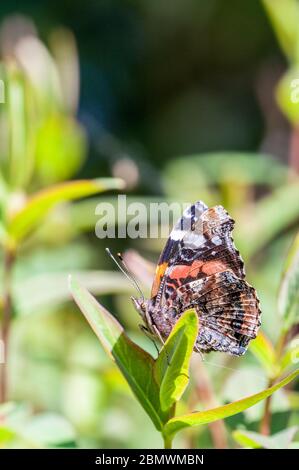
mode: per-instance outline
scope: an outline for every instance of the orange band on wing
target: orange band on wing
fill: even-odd
[[[196,278],[200,272],[204,273],[208,276],[227,270],[227,266],[219,260],[214,260],[205,262],[201,260],[196,260],[190,265],[177,265],[170,271],[169,276],[170,279],[175,279],[177,280],[186,278],[189,276]],[[156,272],[153,284],[151,296],[153,297],[157,295],[161,282],[161,281],[168,266],[168,262],[165,262],[157,266]]]
[[[203,272],[207,275],[210,275],[225,271],[229,270],[228,269],[227,265],[219,260],[215,260],[213,261],[209,261],[203,264],[202,271]]]
[[[155,276],[153,283],[151,294],[152,297],[156,296],[159,290],[160,285],[162,277],[163,277],[167,267],[168,267],[168,263],[166,262],[163,263],[157,266]]]
[[[189,276],[196,278],[200,271],[208,276],[220,272],[227,270],[227,266],[225,264],[218,260],[205,262],[200,260],[196,260],[190,265],[179,265],[173,268],[168,276],[172,279],[183,279]]]
[[[203,262],[199,260],[195,260],[191,265],[178,265],[174,268],[171,271],[169,277],[172,279],[180,279],[185,278],[189,276],[196,277],[201,270],[204,264]]]

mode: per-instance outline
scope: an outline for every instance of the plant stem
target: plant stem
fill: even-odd
[[[271,411],[272,395],[270,395],[265,401],[264,413],[261,421],[260,428],[260,433],[267,436],[271,434]],[[283,353],[286,340],[286,332],[283,332],[280,336],[277,342],[276,347],[276,359],[279,364],[281,357]],[[269,379],[268,388],[273,386],[277,377],[273,377]]]
[[[164,449],[172,449],[172,438],[170,436],[164,435],[163,434],[164,445]]]
[[[198,397],[205,407],[209,408],[213,408],[219,405],[214,394],[213,387],[209,376],[205,367],[204,362],[200,358],[196,358],[191,364],[192,369],[196,384],[196,393]],[[213,443],[214,447],[220,449],[227,448],[227,443],[226,430],[225,425],[223,419],[215,422],[208,425],[210,430]]]
[[[15,256],[15,252],[8,248],[4,254],[4,268],[3,289],[4,293],[3,296],[2,315],[1,334],[1,338],[3,342],[4,352],[4,360],[2,364],[0,364],[0,403],[6,402],[7,396],[7,371],[8,349],[8,344],[10,327],[12,312],[11,278],[12,274],[12,269],[14,264]]]
[[[260,433],[267,436],[270,435],[271,431],[271,403],[272,395],[271,395],[266,398],[265,402],[264,413],[261,421],[260,428]],[[267,388],[268,388],[272,387],[275,381],[272,379],[270,379]]]

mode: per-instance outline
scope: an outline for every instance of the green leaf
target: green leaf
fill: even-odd
[[[287,257],[279,293],[278,302],[278,311],[283,318],[285,331],[292,327],[294,324],[298,323],[299,317],[299,233],[296,237]]]
[[[159,388],[154,378],[153,370],[154,368],[154,359],[146,352],[130,340],[125,333],[123,328],[113,316],[102,306],[98,303],[95,299],[85,288],[80,286],[75,280],[70,279],[70,289],[77,304],[91,326],[101,343],[107,353],[116,363],[132,390],[138,400],[152,420],[157,429],[160,431],[170,415],[161,410],[159,399]]]
[[[2,426],[0,423],[0,448],[7,444],[8,442],[12,441],[15,436],[15,431],[9,428],[10,427]]]
[[[270,340],[264,333],[260,331],[258,335],[255,339],[251,341],[249,348],[250,350],[258,360],[266,371],[270,377],[275,376],[277,369],[276,360],[276,356],[274,348]]]
[[[284,449],[289,447],[298,429],[298,426],[293,426],[271,436],[266,436],[255,432],[239,430],[233,432],[233,437],[237,443],[244,447],[272,449]]]
[[[83,130],[79,124],[70,117],[59,113],[48,116],[39,128],[37,133],[36,154],[36,172],[44,186],[68,179],[76,173],[83,163],[86,152],[86,137]]]
[[[8,230],[10,235],[15,241],[19,241],[27,235],[34,229],[52,207],[59,203],[80,198],[111,189],[121,189],[123,186],[123,181],[119,179],[109,178],[103,178],[92,180],[82,180],[72,181],[55,185],[39,192],[32,196],[27,202],[24,207],[11,217]]]
[[[296,61],[298,57],[298,33],[299,11],[297,0],[263,0],[263,3],[267,12],[278,40],[282,49],[288,58],[293,61]]]
[[[273,386],[263,391],[226,405],[205,411],[188,414],[170,419],[166,424],[163,431],[163,434],[169,436],[173,436],[179,431],[185,428],[206,424],[231,416],[241,412],[263,400],[288,383],[297,377],[299,370],[297,370]]]
[[[282,77],[279,82],[276,88],[276,99],[282,111],[292,124],[296,125],[299,121],[299,106],[298,91],[299,83],[298,79],[299,75],[299,65],[297,64],[288,69],[286,73]]]
[[[271,194],[264,197],[255,205],[254,218],[249,218],[247,212],[243,218],[239,217],[238,232],[235,237],[236,243],[242,253],[242,256],[247,258],[252,257],[265,246],[266,246],[277,236],[298,219],[299,205],[299,184],[296,182],[279,187],[270,193]],[[277,217],[277,211],[279,207],[281,216]],[[251,242],[247,243],[249,237]]]
[[[299,410],[299,392],[291,390],[288,390],[286,395],[288,403],[289,408],[290,410],[298,412]]]
[[[27,179],[31,164],[30,160],[29,133],[26,104],[26,100],[29,96],[28,89],[28,85],[20,72],[13,67],[7,67],[7,114],[9,130],[9,180],[12,187],[17,188],[23,187]]]
[[[297,336],[289,343],[288,343],[284,353],[279,363],[280,373],[281,374],[287,369],[293,366],[297,363],[298,363],[299,351],[299,337]]]
[[[257,433],[254,433],[241,430],[237,430],[232,432],[232,436],[237,443],[244,448],[258,448],[262,447],[260,443],[259,444],[255,438]]]
[[[172,330],[157,359],[154,367],[154,371],[157,382],[160,384],[160,399],[162,410],[170,410],[175,403],[180,399],[188,384],[189,380],[189,364],[198,332],[198,316],[193,309],[185,312],[179,319]]]

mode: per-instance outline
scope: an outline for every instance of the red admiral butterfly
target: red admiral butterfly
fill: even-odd
[[[233,220],[222,206],[208,208],[202,201],[198,201],[185,210],[182,216],[174,227],[160,256],[149,301],[145,299],[134,277],[129,275],[129,271],[120,255],[124,270],[107,248],[107,251],[126,276],[130,279],[141,294],[140,298],[131,297],[135,307],[141,315],[145,324],[140,326],[148,336],[158,337],[163,344],[179,317],[189,308],[195,308],[199,318],[199,330],[194,350],[201,352],[220,351],[239,356],[244,354],[251,339],[255,338],[261,323],[260,319],[261,313],[255,289],[245,281],[244,262],[235,247],[231,235],[234,224]]]
[[[131,297],[145,324],[144,330],[164,342],[170,333],[174,325],[183,312],[190,308],[195,308],[199,318],[199,329],[195,349],[200,352],[220,351],[239,356],[244,354],[251,339],[255,338],[261,323],[260,319],[261,313],[255,289],[245,281],[244,263],[234,245],[231,234],[234,224],[233,220],[222,206],[208,208],[203,202],[198,201],[187,209],[174,227],[158,262],[150,299]]]

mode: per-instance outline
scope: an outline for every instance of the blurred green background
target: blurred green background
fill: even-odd
[[[0,447],[161,447],[160,438],[116,369],[107,359],[85,321],[69,297],[67,275],[73,273],[118,317],[134,340],[155,354],[152,343],[138,331],[139,319],[129,300],[132,288],[107,257],[104,248],[107,244],[118,252],[133,249],[155,263],[166,240],[136,239],[100,240],[95,237],[95,207],[101,200],[116,204],[117,192],[128,194],[128,201],[194,201],[202,198],[208,205],[223,204],[236,221],[235,241],[246,263],[248,279],[257,289],[262,305],[262,329],[273,342],[277,340],[281,326],[277,303],[277,293],[287,252],[299,224],[299,169],[298,104],[291,101],[291,79],[298,77],[299,10],[298,1],[221,0],[148,1],[3,1],[0,6],[1,78],[5,85],[5,102],[0,105],[0,166],[2,298],[3,315],[10,309],[6,402],[0,409],[8,423],[0,432]],[[213,353],[198,368],[212,387],[215,403],[225,403],[261,389],[267,385],[267,375],[252,353],[248,352],[244,358],[233,358]],[[240,445],[231,432],[237,429],[258,431],[263,412],[263,404],[225,421],[226,430],[211,426],[180,435],[176,441],[177,447],[236,447]],[[273,400],[272,435],[298,425],[299,392],[291,389],[278,392]],[[187,392],[184,405],[199,409],[208,405],[201,394]],[[69,191],[65,188],[75,180],[90,180]],[[29,197],[37,193],[37,204],[32,206]]]

